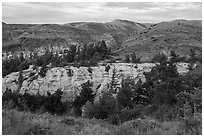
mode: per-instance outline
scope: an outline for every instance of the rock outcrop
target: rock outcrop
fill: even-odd
[[[57,89],[61,89],[64,93],[63,97],[67,100],[74,98],[78,94],[80,93],[81,89],[81,84],[82,84],[88,81],[93,82],[93,89],[98,96],[103,92],[107,91],[110,82],[113,80],[113,76],[119,87],[122,79],[126,77],[130,77],[135,78],[136,82],[140,77],[143,82],[145,81],[145,77],[142,72],[149,72],[155,64],[151,63],[147,63],[137,64],[125,63],[111,63],[110,66],[110,70],[106,72],[105,66],[90,67],[92,68],[89,72],[87,67],[80,67],[80,68],[69,66],[61,67],[57,67],[48,69],[44,78],[38,75],[40,69],[32,69],[24,70],[22,74],[24,79],[23,83],[19,86],[18,83],[19,72],[14,72],[8,75],[2,79],[2,90],[4,93],[6,89],[11,89],[14,93],[20,87],[20,93],[28,92],[30,94],[36,94],[38,93],[42,95],[46,95],[48,91],[54,93]],[[179,73],[183,73],[187,72],[187,63],[181,63],[177,65]]]

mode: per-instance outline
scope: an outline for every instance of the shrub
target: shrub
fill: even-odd
[[[133,120],[125,122],[118,127],[115,134],[120,135],[145,135],[149,134],[147,135],[158,134],[162,134],[163,131],[161,130],[160,125],[159,123],[154,120],[149,121],[145,119],[144,120],[142,119],[137,119]]]
[[[143,110],[145,106],[141,105],[136,105],[135,107],[131,109],[129,108],[125,108],[121,110],[119,117],[121,122],[123,123],[123,122],[139,118],[139,117],[143,117],[141,115]]]
[[[124,61],[125,63],[129,63],[130,61],[130,57],[128,53],[127,55],[125,55]]]
[[[177,69],[175,63],[170,61],[164,60],[158,65],[152,68],[151,72],[145,73],[146,81],[146,87],[149,92],[150,98],[151,96],[152,103],[158,104],[159,105],[164,103],[165,104],[175,104],[176,102],[176,97],[175,97],[181,90],[182,92],[183,87],[182,80],[183,82],[182,75],[181,77],[177,71]]]
[[[70,77],[74,76],[73,75],[73,71],[70,67],[67,71],[67,75]]]
[[[189,61],[191,63],[195,63],[197,60],[195,49],[191,49],[189,55],[190,56]]]
[[[116,101],[114,97],[109,93],[103,93],[102,95],[97,102],[91,103],[92,102],[87,102],[84,106],[84,107],[83,111],[84,110],[83,114],[84,116],[90,118],[94,118],[92,117],[99,119],[105,119],[109,118],[109,116],[115,113],[116,109]]]
[[[51,134],[48,127],[44,127],[39,124],[35,124],[37,125],[34,125],[31,127],[30,128],[27,132],[24,133],[24,135],[47,135]]]
[[[4,108],[8,107],[11,108],[5,103],[10,102],[12,102],[12,108],[16,108],[23,111],[24,110],[30,111],[33,112],[48,112],[52,114],[56,114],[60,115],[65,113],[66,112],[70,109],[69,104],[71,103],[66,102],[62,102],[61,97],[62,99],[62,93],[64,93],[60,90],[58,90],[53,94],[52,95],[48,93],[48,95],[46,96],[38,95],[40,94],[35,95],[31,95],[27,93],[22,94],[14,92],[13,94],[10,90],[6,90],[3,94],[2,100]]]
[[[109,93],[105,93],[102,95],[103,96],[99,98],[99,101],[94,104],[94,108],[95,114],[94,112],[94,117],[98,119],[105,119],[109,117],[109,115],[113,114],[115,112],[116,108],[116,101],[114,97]]]
[[[202,93],[201,89],[197,89],[199,90],[195,90],[189,93],[190,92],[181,92],[176,96],[178,101],[177,104],[178,107],[183,108],[183,110],[185,110],[187,109],[183,107],[186,105],[186,102],[189,106],[191,110],[191,114],[199,112],[200,114],[202,111]]]
[[[110,68],[111,68],[109,64],[105,66],[105,71],[108,72],[109,72]]]
[[[76,115],[80,116],[82,112],[81,109],[82,106],[85,105],[86,102],[88,101],[93,102],[95,95],[94,93],[93,95],[93,90],[91,88],[93,84],[91,82],[87,81],[86,83],[82,84],[82,89],[80,93],[75,99],[73,103],[73,105],[75,112],[74,111],[75,115]]]
[[[28,121],[28,118],[24,116],[20,115],[16,113],[15,112],[13,109],[12,111],[6,112],[2,112],[2,134],[5,135],[22,135],[29,131],[30,127],[34,126],[33,125],[29,119]]]
[[[157,54],[153,57],[151,62],[154,63],[162,63],[162,62],[167,60],[167,56],[163,53],[159,53],[161,54]]]
[[[2,75],[5,76],[13,72],[19,72],[17,71],[28,69],[30,64],[31,64],[30,62],[21,57],[21,58],[17,56],[13,55],[14,56],[10,59],[2,60]]]
[[[89,61],[88,67],[89,66],[97,66],[98,65],[97,62],[100,61],[94,58],[91,58]]]
[[[134,80],[129,78],[125,78],[127,79],[123,79],[122,82],[122,86],[119,90],[118,95],[117,93],[118,104],[122,106],[123,107],[127,107],[132,108],[133,104],[134,106],[133,97],[133,90]]]
[[[20,53],[20,57],[19,58],[16,54],[11,56],[13,57],[2,61],[2,72],[3,76],[5,76],[13,72],[16,72],[20,70],[28,69],[31,64],[35,65],[36,66],[40,66],[44,67],[50,63],[51,63],[53,68],[54,67],[62,66],[66,65],[66,62],[69,63],[79,62],[77,66],[87,66],[85,67],[92,66],[98,66],[97,62],[106,58],[108,58],[111,53],[106,44],[105,41],[101,40],[95,47],[92,43],[88,48],[85,44],[83,47],[80,51],[77,51],[77,47],[73,45],[71,46],[69,51],[61,56],[57,54],[55,54],[46,47],[45,50],[45,54],[41,55],[38,55],[37,51],[33,52],[30,53],[30,58],[28,59],[24,58],[23,53]],[[44,76],[43,71],[41,74],[43,78]]]
[[[134,63],[140,63],[141,59],[141,57],[137,57],[135,52],[134,51],[131,55],[131,60],[132,58],[131,62]]]
[[[188,134],[197,135],[201,135],[202,133],[202,114],[200,113],[196,115],[195,115],[192,117],[185,117],[182,122],[181,127],[183,130],[183,134]]]
[[[119,106],[120,104],[122,108],[123,107],[133,108],[135,104],[149,104],[150,100],[149,95],[144,86],[142,83],[141,79],[138,80],[137,84],[135,84],[135,80],[131,78],[127,78],[122,80],[122,86],[119,91],[117,95]]]
[[[82,111],[82,115],[83,117],[92,118],[94,117],[94,104],[89,101],[88,100],[84,106],[83,105]]]
[[[178,118],[179,118],[181,114],[180,115],[180,111],[177,106],[163,105],[159,105],[161,106],[158,106],[156,110],[153,111],[150,115],[157,119],[157,120],[162,121],[169,121],[178,120]]]
[[[46,75],[47,69],[47,68],[45,64],[43,64],[39,74],[43,79]]]

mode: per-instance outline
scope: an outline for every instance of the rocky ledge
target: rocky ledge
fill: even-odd
[[[22,71],[23,80],[21,84],[19,84],[19,72],[14,72],[8,75],[2,79],[2,90],[4,93],[7,89],[11,89],[12,92],[18,92],[23,93],[27,92],[30,94],[36,94],[38,93],[42,95],[46,95],[48,91],[54,93],[57,89],[61,89],[63,92],[66,100],[74,97],[79,94],[81,89],[81,85],[89,80],[89,81],[93,83],[93,90],[99,94],[107,90],[109,84],[112,80],[114,78],[119,87],[123,78],[128,77],[136,78],[135,79],[137,83],[140,77],[143,82],[145,81],[145,77],[143,72],[148,72],[152,70],[150,69],[156,65],[152,63],[133,64],[131,63],[109,63],[110,69],[107,71],[105,66],[100,65],[96,67],[81,67],[79,68],[71,66],[49,68],[46,73],[45,77],[41,77],[39,74],[41,68],[35,69],[31,67],[29,69]],[[177,66],[179,73],[187,73],[188,64],[186,63],[178,63]]]

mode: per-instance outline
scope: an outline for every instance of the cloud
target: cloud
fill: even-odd
[[[33,2],[25,3],[2,2],[2,15],[3,20],[7,23],[61,23],[81,21],[89,21],[104,22],[111,21],[115,19],[123,19],[132,20],[138,22],[157,22],[161,21],[172,20],[180,18],[189,19],[202,19],[202,2],[189,3],[191,2],[182,3],[178,2],[174,3],[142,2],[97,2],[53,2]]]

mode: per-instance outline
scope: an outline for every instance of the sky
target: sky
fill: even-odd
[[[202,2],[173,2],[175,3],[167,2],[121,2],[62,2],[20,2],[16,3],[12,2],[2,2],[2,21],[6,23],[17,24],[31,24],[35,23],[42,24],[62,24],[72,22],[107,22],[112,21],[118,19],[123,19],[143,23],[155,23],[163,21],[169,21],[177,19],[198,20],[202,19]]]

